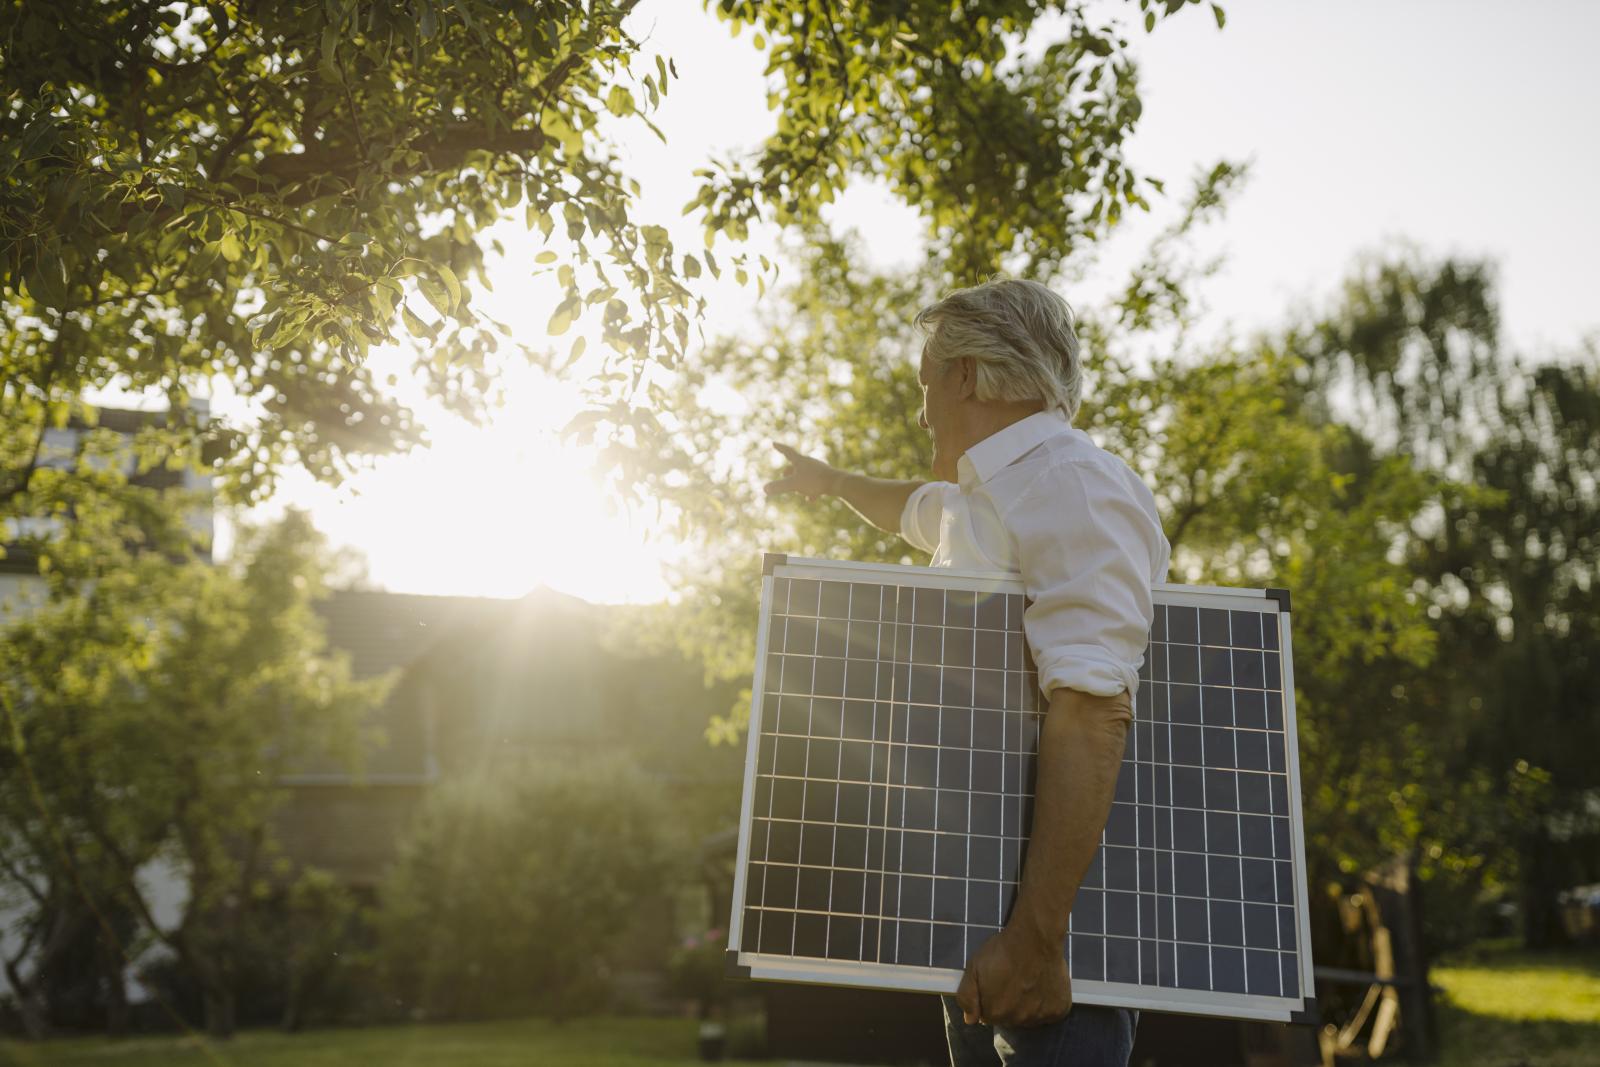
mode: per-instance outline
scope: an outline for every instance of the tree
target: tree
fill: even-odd
[[[219,567],[131,550],[99,570],[94,581],[68,587],[8,628],[0,645],[0,700],[6,725],[0,779],[0,852],[6,879],[34,903],[23,929],[24,946],[36,952],[35,971],[45,970],[59,924],[93,922],[119,982],[132,950],[151,942],[171,953],[204,996],[208,1028],[217,1035],[232,1032],[240,946],[274,890],[293,882],[274,845],[268,820],[284,795],[278,783],[284,771],[311,754],[350,752],[356,719],[383,695],[381,682],[351,682],[345,659],[328,654],[312,605],[320,590],[319,543],[304,515],[292,513],[278,525],[246,535],[233,565]],[[143,869],[158,859],[179,872],[188,892],[179,922],[168,926],[157,917]],[[137,921],[137,937],[125,941],[110,919],[124,913]],[[23,960],[7,960],[15,984]]]
[[[694,203],[708,237],[705,251],[684,253],[637,211],[638,184],[622,174],[614,151],[622,135],[655,129],[649,117],[673,81],[674,60],[651,52],[626,23],[639,0],[499,4],[483,0],[352,0],[263,4],[249,0],[122,6],[73,1],[6,6],[0,25],[0,473],[0,507],[9,515],[33,514],[43,432],[80,408],[84,391],[110,385],[165,393],[173,415],[157,461],[203,462],[236,498],[259,499],[286,460],[333,480],[364,456],[410,446],[423,432],[364,364],[368,349],[408,334],[419,342],[415,367],[434,393],[469,415],[486,404],[506,329],[473,309],[472,288],[487,286],[478,231],[518,207],[550,245],[539,254],[564,293],[549,322],[553,336],[584,314],[597,318],[605,343],[604,422],[643,452],[658,432],[650,407],[627,400],[647,364],[677,362],[700,304],[692,279],[722,270],[712,250],[718,234],[738,242],[753,219],[808,220],[855,175],[878,174],[925,215],[937,250],[960,277],[992,269],[1008,251],[1049,263],[1148,201],[1122,150],[1141,110],[1121,30],[1092,24],[1078,1],[839,5],[823,0],[709,3],[735,29],[754,23],[753,45],[769,49],[778,128],[754,160],[708,168]],[[231,389],[258,413],[248,426],[200,420],[185,402],[206,387]],[[1196,0],[1139,0],[1146,30]],[[1057,37],[1038,59],[1023,52],[1035,29]],[[743,280],[750,266],[735,246],[731,264]]]
[[[1593,473],[1600,465],[1600,352],[1592,341],[1571,357],[1539,362],[1504,351],[1490,264],[1449,259],[1433,261],[1408,251],[1389,260],[1365,263],[1348,279],[1340,300],[1292,342],[1303,358],[1304,389],[1325,412],[1338,410],[1341,397],[1353,397],[1366,413],[1377,453],[1445,474],[1462,484],[1413,526],[1406,554],[1446,655],[1389,699],[1424,708],[1437,720],[1432,770],[1468,786],[1458,796],[1440,792],[1423,818],[1454,825],[1466,852],[1478,848],[1476,867],[1493,880],[1517,878],[1529,947],[1560,940],[1555,892],[1600,874],[1593,800],[1600,781],[1591,754],[1599,743],[1600,639],[1591,602],[1600,564],[1600,513]]]
[[[382,891],[379,919],[382,961],[394,993],[413,1017],[454,1019],[534,1013],[564,1017],[593,1012],[603,1007],[607,952],[616,946],[642,904],[673,888],[673,849],[660,798],[624,765],[573,768],[534,763],[448,784],[431,794]]]

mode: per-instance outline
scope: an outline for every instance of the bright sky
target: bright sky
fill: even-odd
[[[1242,333],[1279,323],[1293,306],[1325,302],[1359,255],[1411,240],[1425,253],[1489,257],[1499,263],[1503,317],[1512,346],[1537,354],[1572,348],[1586,334],[1600,335],[1594,248],[1600,244],[1600,213],[1592,200],[1600,164],[1600,77],[1586,52],[1600,36],[1600,4],[1577,0],[1508,5],[1479,0],[1229,0],[1224,31],[1200,8],[1133,39],[1142,67],[1143,119],[1130,148],[1133,163],[1180,195],[1191,174],[1219,159],[1252,160],[1255,169],[1213,243],[1230,264],[1204,292],[1216,328]],[[434,448],[384,462],[335,491],[293,476],[276,502],[307,507],[330,538],[366,552],[373,581],[397,591],[517,597],[542,584],[596,601],[655,600],[667,594],[659,566],[673,546],[647,537],[649,518],[616,512],[587,475],[589,456],[561,445],[555,433],[578,406],[577,390],[523,372],[491,427],[478,431],[418,400]],[[644,185],[643,215],[669,227],[682,247],[697,248],[700,236],[678,214],[696,186],[691,172],[712,153],[728,154],[757,144],[772,124],[761,85],[763,56],[684,0],[645,0],[633,21],[647,48],[673,56],[680,76],[655,119],[670,139],[665,147],[644,131],[627,146],[627,167]],[[532,344],[541,343],[554,291],[529,281],[533,248],[519,217],[496,230],[509,254],[494,268],[495,292],[477,300]],[[833,221],[860,229],[878,266],[915,260],[919,250],[919,220],[877,188],[862,186],[837,203]],[[708,288],[708,333],[747,324],[756,293],[728,284]],[[1127,224],[1101,260],[1110,284],[1161,218]],[[760,233],[749,249],[774,255],[773,233]],[[1094,278],[1068,300],[1093,302]]]

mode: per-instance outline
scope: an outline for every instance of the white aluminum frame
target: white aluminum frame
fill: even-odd
[[[1026,594],[1020,577],[1011,573],[779,556],[767,566],[762,581],[755,666],[728,941],[730,960],[748,971],[752,979],[947,994],[956,993],[963,971],[868,962],[804,958],[740,951],[746,884],[773,583],[778,578],[863,581],[880,574],[887,584],[993,593]],[[1074,979],[1074,1002],[1220,1017],[1283,1022],[1297,1021],[1314,997],[1303,820],[1293,684],[1290,615],[1267,590],[1159,583],[1152,587],[1162,604],[1230,609],[1249,599],[1251,609],[1278,615],[1288,786],[1299,939],[1295,950],[1300,963],[1300,996],[1276,997]]]

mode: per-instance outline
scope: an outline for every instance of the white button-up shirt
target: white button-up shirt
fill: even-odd
[[[1153,616],[1152,584],[1166,580],[1170,551],[1151,492],[1125,462],[1105,451],[1057,412],[1042,412],[1027,417],[972,446],[958,461],[959,484],[931,481],[911,493],[901,517],[901,534],[912,546],[933,553],[932,566],[1020,573],[1031,601],[1022,621],[1045,694],[1062,685],[1100,696],[1135,691]]]

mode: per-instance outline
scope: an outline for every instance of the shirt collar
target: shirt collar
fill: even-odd
[[[1071,431],[1071,423],[1058,410],[1047,410],[1030,415],[985,438],[968,449],[957,461],[959,483],[963,490],[968,490],[986,481],[1051,437]]]

